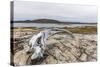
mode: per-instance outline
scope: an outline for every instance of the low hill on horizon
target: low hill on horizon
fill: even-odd
[[[20,22],[25,23],[59,23],[72,24],[98,24],[96,22],[92,23],[92,22],[85,23],[87,22],[75,22],[65,21],[67,22],[63,21],[60,21],[52,19],[38,19],[34,20],[26,20],[20,21],[22,20],[18,21],[13,21],[16,23],[22,23]]]

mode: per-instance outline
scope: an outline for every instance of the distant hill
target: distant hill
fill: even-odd
[[[33,22],[38,23],[61,23],[59,21],[50,19],[36,19],[38,20],[33,20]]]
[[[94,23],[90,23],[78,22],[67,22],[69,21],[64,22],[56,20],[50,19],[38,19],[34,20],[30,20],[20,21],[15,21],[13,22],[20,23],[57,23],[70,24],[98,24],[96,22]]]

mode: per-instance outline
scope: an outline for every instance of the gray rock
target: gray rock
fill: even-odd
[[[87,61],[87,55],[84,53],[83,53],[80,58],[80,60],[84,62]]]

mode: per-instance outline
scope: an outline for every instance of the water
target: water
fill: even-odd
[[[60,27],[58,28],[65,27],[75,27],[88,26],[96,26],[96,24],[59,24],[51,23],[53,24],[49,23],[14,23],[13,26],[16,27],[35,27],[40,28],[44,27],[48,28],[53,27]]]

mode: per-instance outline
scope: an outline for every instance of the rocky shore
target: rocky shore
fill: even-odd
[[[13,59],[12,61],[14,65],[30,65],[45,64],[53,64],[68,63],[84,62],[92,62],[97,61],[97,35],[96,33],[90,34],[82,34],[74,33],[72,34],[76,37],[74,38],[72,38],[69,34],[63,33],[56,34],[49,38],[47,42],[47,47],[43,58],[39,59],[33,60],[30,59],[31,53],[27,53],[26,51],[28,47],[27,45],[29,40],[30,39],[32,35],[37,34],[35,33],[40,31],[41,30],[37,31],[36,30],[34,31],[29,31],[31,30],[24,31],[22,30],[18,31],[20,30],[16,31],[14,29],[13,33],[14,31],[13,40],[13,45],[12,43],[13,47],[14,53],[11,55]]]

